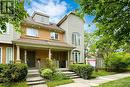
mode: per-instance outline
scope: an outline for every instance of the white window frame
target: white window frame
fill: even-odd
[[[26,34],[27,36],[38,37],[38,30],[33,28],[27,28],[26,30]],[[34,33],[35,31],[35,35]],[[29,30],[29,31],[28,32],[28,30]],[[31,33],[30,34],[30,32],[31,32]],[[33,32],[33,33],[32,34],[32,32]]]
[[[3,29],[2,31],[0,26],[0,33],[1,31],[3,35],[8,34],[9,34],[9,27],[10,27],[9,23],[6,23],[6,31],[4,33]]]
[[[6,47],[6,62],[7,64],[11,62],[10,61],[14,61],[13,56],[13,48],[11,47]],[[10,57],[7,57],[8,54],[7,53],[7,49],[10,48],[11,48],[11,52],[10,50],[11,54],[10,52],[11,56],[9,54]],[[8,59],[9,61],[7,61],[7,58],[8,58],[10,59]]]
[[[72,35],[72,44],[76,45],[74,46],[79,46],[81,43],[81,37],[80,33],[76,32],[73,32]]]
[[[77,63],[80,62],[80,51],[74,50],[72,54],[73,54],[73,59],[75,63]],[[77,59],[76,59],[76,56],[77,56]],[[76,61],[77,60],[77,61]]]
[[[53,40],[58,40],[59,36],[57,32],[50,32],[50,38]],[[56,39],[56,35],[57,33],[57,37]],[[53,37],[51,36],[54,35]]]
[[[1,60],[0,64],[2,64],[2,47],[0,47],[1,51],[0,53],[1,55]]]

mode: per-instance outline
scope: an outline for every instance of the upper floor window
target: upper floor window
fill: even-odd
[[[80,45],[80,42],[81,36],[78,32],[74,32],[73,34],[72,32],[72,44],[74,44],[76,46]]]
[[[51,32],[50,36],[51,34],[51,39],[55,39],[58,40],[58,33],[54,32]]]
[[[37,37],[38,35],[38,30],[36,29],[31,28],[27,28],[26,34],[29,36],[32,36]]]
[[[1,26],[7,29],[2,30],[0,26],[0,32],[3,34],[9,34],[9,32],[10,24],[8,23],[7,22],[5,26]]]

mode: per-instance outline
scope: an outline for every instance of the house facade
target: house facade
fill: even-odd
[[[41,13],[36,12],[30,17],[26,18],[24,22],[22,23],[21,24],[21,32],[19,33],[14,30],[12,25],[8,23],[5,25],[7,25],[7,29],[6,32],[1,35],[0,36],[0,63],[4,63],[3,64],[12,62],[17,63],[26,63],[30,68],[33,67],[44,67],[45,62],[46,64],[46,58],[55,60],[55,62],[58,68],[67,68],[69,64],[74,63],[83,63],[84,61],[84,39],[83,41],[84,35],[84,21],[77,16],[73,13],[72,12],[67,15],[57,24],[49,23],[49,16],[45,14],[41,14]]]

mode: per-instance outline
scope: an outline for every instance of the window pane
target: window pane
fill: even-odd
[[[31,28],[27,28],[27,35],[32,36],[38,36],[38,30]]]
[[[9,63],[13,61],[13,54],[12,47],[7,47],[6,50],[6,63]]]
[[[72,35],[72,44],[76,45],[74,46],[80,45],[80,38],[81,40],[80,35],[78,32],[74,32]]]
[[[51,35],[51,39],[58,39],[58,33],[54,32],[50,32],[52,33],[49,35]]]

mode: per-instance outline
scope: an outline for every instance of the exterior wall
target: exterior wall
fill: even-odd
[[[12,39],[13,40],[20,38],[20,34],[16,33],[14,29],[13,30],[13,25],[12,25],[8,23],[6,24],[7,28],[7,33],[3,34],[0,35],[0,43],[12,43]]]
[[[22,29],[23,32],[21,36],[23,38],[31,38],[43,40],[51,40],[51,39],[50,35],[51,31],[43,29],[38,29],[38,37],[31,37],[26,35],[26,29],[28,28],[23,26]],[[63,43],[64,39],[64,33],[58,33],[58,41],[62,41]]]
[[[65,37],[65,41],[70,44],[74,46],[72,43],[72,34],[73,32],[77,32],[80,33],[81,37],[81,43],[79,46],[75,46],[77,47],[73,50],[77,50],[80,51],[80,56],[81,60],[80,58],[79,63],[85,62],[84,61],[84,24],[83,20],[76,16],[72,14],[70,14],[66,20],[59,26],[66,31]]]
[[[36,50],[36,67],[39,67],[37,60],[38,59],[40,59],[40,67],[44,67],[46,58],[48,58],[49,51],[47,50]]]

